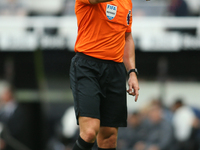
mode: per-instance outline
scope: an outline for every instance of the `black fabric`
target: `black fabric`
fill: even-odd
[[[100,119],[101,126],[116,127],[123,127],[127,126],[127,114],[126,91],[126,71],[125,67],[123,63],[119,63],[108,60],[102,60],[88,56],[83,54],[79,53],[71,60],[70,75],[70,83],[74,98],[75,105],[75,109],[77,120],[78,125],[78,116],[90,117]]]
[[[82,150],[77,144],[76,142],[72,150]]]
[[[76,55],[77,57],[81,57],[86,59],[89,60],[94,61],[100,63],[109,63],[113,64],[117,63],[111,60],[104,60],[96,58],[86,55],[83,53],[77,52]]]
[[[75,144],[73,148],[73,150],[91,150],[92,146],[93,148],[94,143],[90,143],[86,142],[79,136],[79,137]]]
[[[99,148],[97,149],[100,150],[116,150],[116,148],[107,149]]]

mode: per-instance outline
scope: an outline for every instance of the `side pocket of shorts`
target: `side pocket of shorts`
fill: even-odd
[[[76,67],[75,63],[76,65],[76,56],[75,56],[71,59],[70,70],[69,76],[70,78],[70,87],[72,90],[74,83],[75,85],[74,81],[75,83],[75,77]]]

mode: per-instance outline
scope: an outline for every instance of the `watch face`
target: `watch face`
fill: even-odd
[[[137,68],[135,68],[135,72],[138,73]]]
[[[138,71],[136,67],[134,70],[133,68],[133,72],[137,73],[135,74],[138,75]]]

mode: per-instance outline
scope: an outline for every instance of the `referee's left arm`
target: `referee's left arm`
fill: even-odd
[[[125,35],[125,41],[124,54],[123,59],[125,66],[128,72],[130,69],[134,69],[136,68],[135,61],[135,46],[133,38],[131,32],[126,32]],[[129,87],[129,89],[127,91],[129,94],[135,96],[135,101],[137,101],[139,94],[139,86],[137,76],[135,72],[131,72],[129,75],[128,83]]]

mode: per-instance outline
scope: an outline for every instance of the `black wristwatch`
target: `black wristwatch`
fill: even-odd
[[[137,68],[133,69],[130,69],[128,72],[128,76],[129,76],[131,72],[135,72],[138,77],[138,73],[139,75]]]

